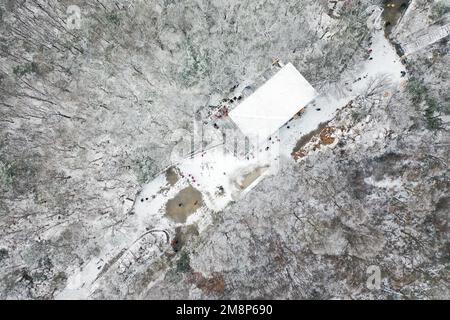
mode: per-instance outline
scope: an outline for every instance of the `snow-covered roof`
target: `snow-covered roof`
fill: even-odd
[[[316,97],[317,92],[291,63],[288,63],[270,79],[266,82],[228,114],[233,121],[245,135],[251,138],[265,139],[274,133],[300,110]]]

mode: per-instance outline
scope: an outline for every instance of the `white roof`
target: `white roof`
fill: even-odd
[[[264,139],[269,137],[296,114],[300,110],[316,97],[317,92],[291,63],[288,63],[270,79],[260,87],[251,95],[229,113],[230,117],[243,133],[250,138]]]

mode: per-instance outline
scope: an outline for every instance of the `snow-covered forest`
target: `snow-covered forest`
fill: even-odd
[[[0,0],[0,299],[259,299],[446,299],[450,297],[449,189],[450,49],[449,42],[450,5],[447,0],[289,0],[285,1],[163,0]],[[262,148],[261,162],[224,156],[213,147],[227,112],[222,108],[235,106],[276,71],[277,62],[292,63],[317,91],[318,97],[283,127]],[[191,136],[199,137],[199,127],[212,133],[206,144],[192,143],[199,152],[188,162],[173,156],[191,145]],[[204,115],[215,116],[220,112],[221,120],[206,122]],[[380,278],[371,283],[373,269],[379,270]]]

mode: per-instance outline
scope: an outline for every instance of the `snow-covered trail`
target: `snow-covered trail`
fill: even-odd
[[[208,225],[210,216],[206,213],[210,210],[220,210],[236,198],[236,184],[243,176],[251,174],[252,170],[270,167],[276,168],[280,157],[292,161],[291,153],[298,140],[303,136],[313,131],[322,123],[333,119],[337,111],[358,96],[363,94],[374,80],[382,78],[389,81],[391,90],[395,90],[406,77],[401,77],[401,72],[405,70],[395,50],[385,37],[383,31],[376,28],[372,32],[371,58],[354,66],[343,74],[341,82],[321,93],[306,109],[302,116],[285,124],[267,145],[262,147],[256,157],[249,159],[238,159],[229,154],[225,155],[220,147],[196,154],[194,158],[183,161],[177,166],[183,177],[173,185],[168,184],[164,172],[145,186],[136,200],[134,209],[135,214],[127,217],[124,226],[116,232],[104,236],[105,247],[98,256],[85,264],[82,268],[75,270],[68,280],[68,285],[54,297],[60,299],[76,299],[89,298],[96,288],[98,278],[105,272],[114,268],[120,272],[120,264],[133,264],[133,258],[127,259],[127,254],[139,237],[147,231],[148,226],[160,230],[167,230],[167,236],[177,224],[164,217],[164,207],[168,200],[188,185],[192,185],[203,193],[205,205],[186,220],[187,224],[194,222],[201,226]],[[154,257],[158,256],[158,249],[161,245],[168,246],[166,235],[161,234],[151,239],[149,250],[154,250]],[[269,174],[275,174],[276,170],[259,171],[264,172],[249,185],[249,189]],[[224,195],[219,197],[213,191],[220,186],[224,188]],[[110,261],[114,261],[115,265],[111,266]]]

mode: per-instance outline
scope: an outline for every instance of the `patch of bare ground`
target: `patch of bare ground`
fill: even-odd
[[[180,176],[177,169],[175,167],[171,167],[166,170],[166,179],[168,183],[172,186],[176,184],[179,181],[180,177]]]
[[[295,154],[302,150],[304,146],[312,140],[312,138],[319,134],[328,124],[328,122],[322,122],[324,123],[320,123],[318,127],[314,130],[307,134],[301,137],[297,142],[291,154],[291,155],[295,157]]]
[[[222,274],[217,272],[213,272],[209,278],[207,278],[200,272],[194,272],[188,277],[188,282],[193,283],[207,295],[216,294],[220,294],[224,292],[225,288],[225,282],[224,278]]]
[[[192,185],[183,189],[173,198],[168,201],[166,205],[166,214],[169,218],[178,223],[185,223],[188,217],[192,214],[199,208],[203,205],[202,194],[196,189]]]
[[[254,170],[244,175],[244,176],[241,182],[239,184],[238,182],[238,187],[242,190],[246,189],[248,187],[266,171],[268,167],[266,166],[261,166],[263,167],[258,167]]]

